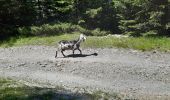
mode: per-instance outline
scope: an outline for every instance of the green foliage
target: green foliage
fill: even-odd
[[[114,33],[118,33],[119,32],[118,25],[118,21],[117,19],[115,10],[111,2],[109,1],[111,0],[77,0],[75,4],[75,10],[76,8],[75,14],[76,16],[76,20],[83,20],[84,22],[83,24],[79,24],[82,26],[88,29],[93,30],[97,28],[100,28],[100,30],[105,31],[109,31]]]
[[[169,22],[170,20],[168,16],[169,16],[169,12],[170,10],[169,5],[170,7],[168,0],[130,0],[113,0],[114,3],[118,13],[117,14],[120,19],[119,23],[120,23],[119,27],[122,32],[123,33],[127,33],[133,36],[137,36],[146,35],[144,34],[150,31],[154,31],[159,35],[168,35],[169,29],[165,27]]]
[[[18,30],[20,34],[31,34],[36,36],[40,36],[41,34],[41,36],[45,35],[43,36],[55,35],[59,35],[65,33],[70,33],[74,31],[75,29],[73,28],[76,28],[69,23],[59,23],[61,24],[56,24],[52,25],[48,24],[44,24],[40,26],[32,26],[28,28],[29,27],[20,27]]]
[[[44,23],[51,22],[55,22],[64,20],[68,18],[69,18],[69,13],[72,11],[73,5],[72,6],[73,1],[71,0],[49,0],[51,1],[45,0],[31,0],[27,1],[21,0],[22,1],[10,0],[1,0],[0,3],[0,28],[0,39],[6,38],[12,36],[21,35],[20,32],[16,31],[18,30],[18,27],[28,27],[34,25],[40,25]],[[29,32],[25,32],[29,30],[28,28],[23,29],[25,30],[23,34],[28,36],[29,34],[30,36]]]
[[[100,7],[96,9],[90,9],[86,11],[86,13],[90,18],[94,18],[97,17],[98,13],[102,11],[102,7]]]
[[[110,32],[102,31],[98,28],[94,30],[88,30],[78,25],[76,25],[68,23],[57,23],[59,24],[49,25],[51,24],[46,24],[39,26],[23,27],[18,28],[18,32],[22,35],[24,36],[28,34],[30,34],[34,36],[44,36],[57,35],[66,34],[70,34],[78,32],[80,34],[82,33],[86,35],[101,36],[107,35]]]
[[[96,30],[92,30],[91,35],[94,36],[104,36],[110,33],[111,32],[103,31],[102,31],[98,28],[94,29]]]
[[[6,38],[10,36],[16,36],[20,35],[29,36],[33,34],[44,34],[49,35],[47,34],[57,35],[63,33],[74,32],[74,30],[80,30],[88,35],[107,35],[104,33],[119,34],[128,34],[134,36],[142,36],[151,31],[154,31],[158,35],[170,35],[170,24],[169,26],[170,20],[170,0],[31,0],[27,1],[21,0],[22,1],[10,0],[1,0],[0,3],[0,39]],[[65,25],[59,23],[68,23],[71,25]]]

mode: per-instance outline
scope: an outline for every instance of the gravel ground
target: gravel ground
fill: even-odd
[[[121,93],[124,97],[134,99],[151,99],[155,100],[170,99],[170,53],[164,53],[155,51],[149,52],[142,52],[134,50],[128,49],[120,49],[116,48],[110,49],[86,49],[82,50],[83,55],[76,54],[75,56],[71,55],[71,51],[64,52],[69,56],[65,58],[63,58],[60,52],[58,58],[54,58],[57,47],[43,46],[24,46],[22,47],[0,48],[0,77],[9,77],[26,83],[30,85],[40,85],[44,86],[51,87],[61,86],[65,88],[70,89],[73,91],[83,92],[88,91],[90,92],[100,90],[111,93]],[[77,50],[76,53],[80,53]]]

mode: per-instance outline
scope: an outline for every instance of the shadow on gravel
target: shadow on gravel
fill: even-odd
[[[71,54],[66,56],[67,57],[74,57],[72,58],[82,57],[93,56],[97,56],[99,54],[97,53],[93,53],[91,54],[73,54],[75,55]]]

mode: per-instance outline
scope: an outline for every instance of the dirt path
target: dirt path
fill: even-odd
[[[76,55],[74,58],[69,51],[65,52],[69,57],[63,59],[61,54],[59,54],[59,58],[54,59],[56,47],[40,46],[23,46],[25,47],[0,48],[0,76],[4,77],[8,77],[16,79],[27,82],[31,84],[35,83],[39,85],[44,85],[53,87],[62,85],[63,86],[74,91],[82,91],[100,90],[108,92],[115,92],[123,94],[127,94],[131,98],[137,98],[144,99],[148,98],[153,99],[170,99],[170,54],[157,52],[156,53],[150,52],[142,52],[133,50],[119,49],[87,49],[83,50],[83,55]],[[77,50],[76,53],[80,53]]]

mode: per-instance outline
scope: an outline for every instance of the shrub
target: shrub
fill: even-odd
[[[58,35],[65,34],[71,34],[76,32],[81,34],[82,33],[86,35],[99,36],[101,36],[108,35],[106,34],[110,32],[102,31],[98,28],[97,28],[94,30],[88,30],[78,25],[76,25],[69,23],[60,23],[58,24],[51,25],[49,24],[45,24],[41,26],[37,26],[25,27],[20,27],[18,30],[18,31],[20,34],[26,36],[24,35],[28,36],[26,35],[42,36]]]
[[[108,34],[110,34],[108,33],[110,32],[102,31],[98,28],[94,29],[96,30],[92,30],[92,32],[91,32],[93,36],[104,36]]]

